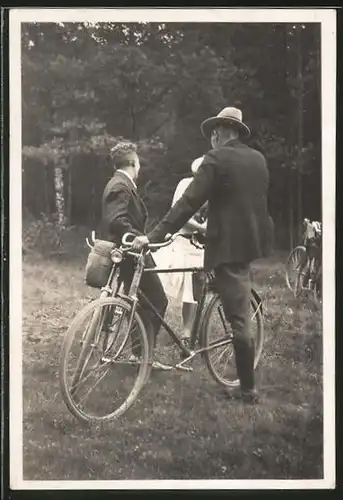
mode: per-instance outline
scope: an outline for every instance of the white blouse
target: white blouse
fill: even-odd
[[[179,184],[178,184],[173,197],[172,206],[180,199],[186,190],[193,180],[193,178],[191,177],[189,178],[185,178],[180,181]]]
[[[192,176],[189,178],[185,178],[180,181],[176,188],[173,198],[172,202],[172,206],[180,199],[186,190],[193,180]],[[179,232],[183,234],[188,234],[191,232],[183,227]]]

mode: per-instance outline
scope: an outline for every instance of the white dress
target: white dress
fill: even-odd
[[[203,267],[204,251],[193,246],[187,238],[179,237],[170,245],[160,249],[153,254],[157,267],[165,269],[193,267]],[[195,303],[193,293],[192,272],[184,273],[163,273],[159,274],[163,286],[166,294],[170,297],[174,298],[180,302]],[[180,199],[188,186],[192,182],[193,178],[186,178],[181,180],[176,189],[173,197],[172,206]],[[180,232],[185,234],[190,233],[183,227]]]

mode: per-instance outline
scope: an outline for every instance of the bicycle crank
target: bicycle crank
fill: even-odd
[[[193,368],[188,366],[184,366],[180,363],[176,365],[175,364],[175,368],[178,370],[192,372],[193,370]]]

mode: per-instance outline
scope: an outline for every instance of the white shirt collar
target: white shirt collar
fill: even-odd
[[[131,182],[135,188],[136,189],[137,189],[137,185],[136,184],[130,175],[125,171],[121,169],[118,169],[115,171],[120,172],[126,176]]]

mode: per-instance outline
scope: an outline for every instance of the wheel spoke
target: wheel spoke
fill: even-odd
[[[73,415],[85,421],[100,421],[115,418],[123,414],[134,402],[148,377],[150,369],[149,362],[149,344],[144,326],[139,316],[135,314],[133,328],[130,329],[131,305],[117,298],[108,297],[99,299],[90,304],[77,316],[68,330],[62,347],[60,371],[60,379],[63,398]],[[135,364],[128,357],[136,350],[140,356],[140,362]],[[119,307],[120,317],[115,318]]]
[[[90,387],[86,393],[81,399],[82,400],[78,400],[78,406],[89,396],[92,391],[103,379],[107,374],[109,370],[109,366],[107,369],[93,385],[93,386]]]
[[[229,348],[231,344],[229,345],[221,351],[222,352],[218,355],[216,363],[217,364],[219,363],[225,354],[225,353],[229,351]],[[216,354],[216,351],[215,351],[211,353],[213,354],[212,355],[210,354],[212,360]]]
[[[226,360],[224,366],[222,370],[222,376],[225,376],[226,372],[229,359],[230,358],[232,357],[232,353],[231,352],[231,357],[229,353],[228,356],[227,355]],[[225,349],[224,352],[225,354]]]
[[[288,287],[295,295],[297,286],[298,276],[304,264],[304,260],[306,253],[305,247],[299,246],[294,249],[289,256],[287,260],[286,267],[286,282]]]
[[[227,322],[226,322],[224,313],[222,303],[218,308],[218,310],[223,327],[227,335],[229,335],[229,330],[227,326]]]
[[[102,364],[102,366],[99,361],[99,364],[93,368],[89,370],[85,377],[84,377],[77,382],[77,383],[72,385],[71,389],[74,393],[75,395],[76,390],[79,389],[82,384],[84,385],[86,382],[91,376],[93,374],[98,370],[100,370],[107,365]]]
[[[234,352],[232,330],[223,313],[223,308],[219,296],[215,296],[209,305],[204,317],[203,334],[204,350],[202,354],[212,377],[220,384],[226,386],[236,386],[238,383],[237,377],[236,362]],[[256,347],[254,365],[256,367],[260,358],[263,342],[263,324],[261,311],[262,307],[261,303],[257,303],[253,296],[251,302],[251,328]]]

